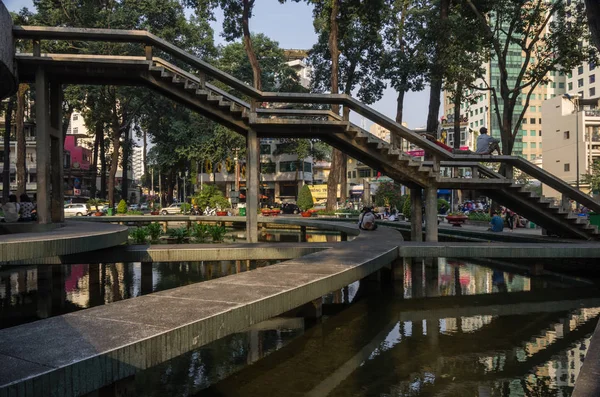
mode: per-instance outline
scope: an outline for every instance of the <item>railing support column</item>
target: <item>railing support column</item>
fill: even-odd
[[[566,212],[570,213],[572,210],[571,203],[570,205],[570,200],[568,196],[564,194],[562,194],[561,197],[561,209]]]
[[[422,188],[411,188],[410,194],[411,206],[411,241],[422,241],[422,223],[423,219],[422,214],[422,197],[421,199],[422,192]]]
[[[151,46],[146,45],[144,49],[145,49],[145,54],[146,60],[147,60],[151,61],[153,57],[153,47]]]
[[[49,113],[50,109],[49,100],[49,87],[46,72],[42,67],[38,67],[36,74],[36,133],[36,158],[37,180],[37,208],[38,220],[40,224],[46,224],[51,223],[51,197],[50,193],[51,145],[50,126]]]
[[[63,159],[64,141],[62,131],[62,107],[63,97],[62,86],[58,81],[53,81],[49,84],[50,92],[50,125],[51,129],[50,146],[51,177],[50,175],[51,185],[51,221],[55,223],[60,223],[64,221],[64,189],[63,185],[64,175]]]
[[[438,242],[438,233],[437,210],[437,189],[434,185],[434,187],[425,188],[425,207],[426,229],[426,241],[431,242]]]
[[[247,189],[246,200],[247,204],[246,225],[247,242],[252,243],[258,242],[258,217],[257,213],[259,202],[258,204],[259,168],[259,142],[256,131],[253,129],[249,129],[247,135],[247,161],[248,161],[246,174],[247,176]]]

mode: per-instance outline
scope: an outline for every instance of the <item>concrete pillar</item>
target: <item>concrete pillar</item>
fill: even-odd
[[[247,154],[246,177],[246,201],[247,205],[246,226],[247,242],[254,243],[258,242],[258,227],[257,223],[258,219],[257,211],[259,207],[258,195],[259,193],[259,141],[255,130],[249,128],[247,135]]]
[[[425,258],[425,279],[426,287],[425,289],[427,297],[435,297],[439,296],[439,288],[438,277],[439,273],[438,266],[438,258]]]
[[[45,224],[51,223],[51,182],[50,178],[51,164],[51,139],[49,113],[50,109],[49,100],[49,87],[46,72],[41,66],[36,71],[36,130],[36,159],[37,181],[37,205],[38,223]]]
[[[396,298],[403,299],[404,297],[404,258],[398,258],[392,262],[392,270],[393,286],[395,293]]]
[[[51,188],[51,221],[55,223],[60,223],[64,221],[64,191],[63,187],[64,181],[63,174],[64,176],[63,159],[64,141],[62,131],[62,103],[63,99],[62,90],[62,85],[55,81],[50,82],[50,117],[49,119],[51,128],[50,149],[51,175],[50,174]]]
[[[88,282],[89,306],[91,307],[100,305],[102,302],[101,286],[100,273],[100,264],[90,264],[88,268]]]
[[[412,298],[420,298],[424,296],[423,289],[423,263],[422,259],[418,258],[413,258],[411,265],[411,281],[412,295],[411,293]]]
[[[430,345],[434,348],[437,348],[439,344],[439,320],[434,319],[430,319],[426,321],[426,330]]]
[[[141,262],[141,294],[144,295],[149,294],[153,292],[153,271],[151,262]]]
[[[341,232],[341,241],[348,241],[348,234],[345,232]]]
[[[307,242],[307,231],[306,226],[302,226],[300,227],[301,235],[301,242]]]
[[[251,364],[259,360],[261,357],[259,331],[254,329],[248,330],[249,337],[249,350],[247,358],[247,364]]]
[[[437,201],[437,187],[430,187],[425,190],[425,207],[426,229],[426,241],[431,242],[438,242]]]
[[[411,217],[410,221],[411,225],[411,241],[422,241],[422,223],[423,219],[422,214],[422,197],[421,199],[422,192],[422,188],[410,188],[411,212]]]
[[[38,265],[37,268],[37,317],[41,319],[49,318],[52,314],[52,273],[51,266],[47,265]]]

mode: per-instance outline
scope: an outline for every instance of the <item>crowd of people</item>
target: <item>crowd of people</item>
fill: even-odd
[[[24,193],[19,196],[19,201],[17,201],[17,196],[14,194],[9,195],[9,199],[8,202],[0,206],[4,214],[2,221],[7,223],[22,222],[28,222],[36,220],[36,207],[27,194]]]

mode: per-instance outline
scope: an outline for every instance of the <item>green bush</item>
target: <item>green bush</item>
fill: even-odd
[[[226,229],[224,226],[214,225],[210,225],[208,229],[208,233],[209,233],[214,243],[215,242],[222,242],[226,233]]]
[[[188,230],[184,227],[180,227],[182,228],[176,228],[170,229],[169,228],[167,233],[170,238],[175,239],[176,239],[176,244],[181,244],[185,243],[186,239],[188,236]]]
[[[193,203],[198,205],[202,210],[208,206],[213,208],[226,209],[231,208],[229,201],[227,199],[216,185],[204,184],[201,192],[192,199]]]
[[[373,195],[375,205],[380,207],[385,206],[396,207],[397,209],[401,209],[403,205],[403,197],[406,197],[401,194],[401,185],[391,182],[385,182],[379,184],[376,191],[374,197]]]
[[[149,230],[145,227],[138,227],[129,231],[129,235],[133,240],[135,244],[146,244],[147,239],[149,235]]]
[[[406,219],[410,220],[411,216],[411,202],[410,195],[407,195],[404,201],[402,208],[402,212]]]
[[[184,213],[189,213],[191,210],[191,204],[187,203],[182,203],[180,212],[186,214]]]
[[[101,200],[96,198],[92,198],[87,201],[87,205],[94,209],[97,213],[98,211],[98,207],[101,203]]]
[[[145,214],[141,211],[133,210],[127,210],[126,214],[129,215],[143,215]]]
[[[192,231],[192,237],[194,237],[195,241],[199,243],[205,243],[210,235],[209,230],[209,226],[205,224],[195,224],[195,225]]]
[[[333,214],[350,214],[354,216],[356,216],[360,215],[360,211],[356,210],[337,210],[333,212],[335,213]]]
[[[487,222],[491,221],[491,217],[489,214],[485,213],[470,212],[468,216],[469,221],[470,220],[477,221],[487,221]]]
[[[162,226],[158,223],[154,222],[147,226],[147,228],[151,241],[153,242],[157,242],[162,234]]]
[[[216,208],[218,210],[225,210],[231,208],[231,206],[229,200],[221,194],[222,195],[217,195],[212,197],[210,201],[210,205],[212,208]]]
[[[309,209],[313,208],[314,204],[312,194],[308,185],[304,185],[301,190],[299,194],[297,204],[300,210],[305,211],[309,210]]]
[[[125,200],[123,198],[119,203],[117,207],[117,213],[120,214],[126,214],[127,212],[127,204]]]
[[[438,199],[437,201],[437,205],[438,213],[444,213],[446,212],[450,209],[448,201],[447,201],[443,199]],[[447,210],[442,212],[442,209],[444,208]]]

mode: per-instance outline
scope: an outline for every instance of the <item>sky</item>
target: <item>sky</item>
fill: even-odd
[[[279,43],[281,48],[290,49],[310,49],[317,39],[312,23],[312,7],[304,3],[288,2],[282,5],[276,0],[260,0],[256,3],[250,25],[251,32],[262,33]],[[428,106],[429,90],[427,89],[421,92],[406,94],[404,102],[404,120],[411,129],[424,126],[426,122]],[[388,87],[384,92],[383,98],[371,106],[378,111],[395,120],[396,110],[396,94],[394,90]],[[33,0],[2,0],[10,11],[18,11],[23,7],[27,7],[33,10]],[[224,41],[220,34],[222,27],[222,14],[216,14],[217,21],[212,24],[215,34],[215,41],[224,45]],[[355,124],[360,124],[361,120],[354,115],[351,119]],[[366,126],[370,128],[371,124],[367,119]]]

